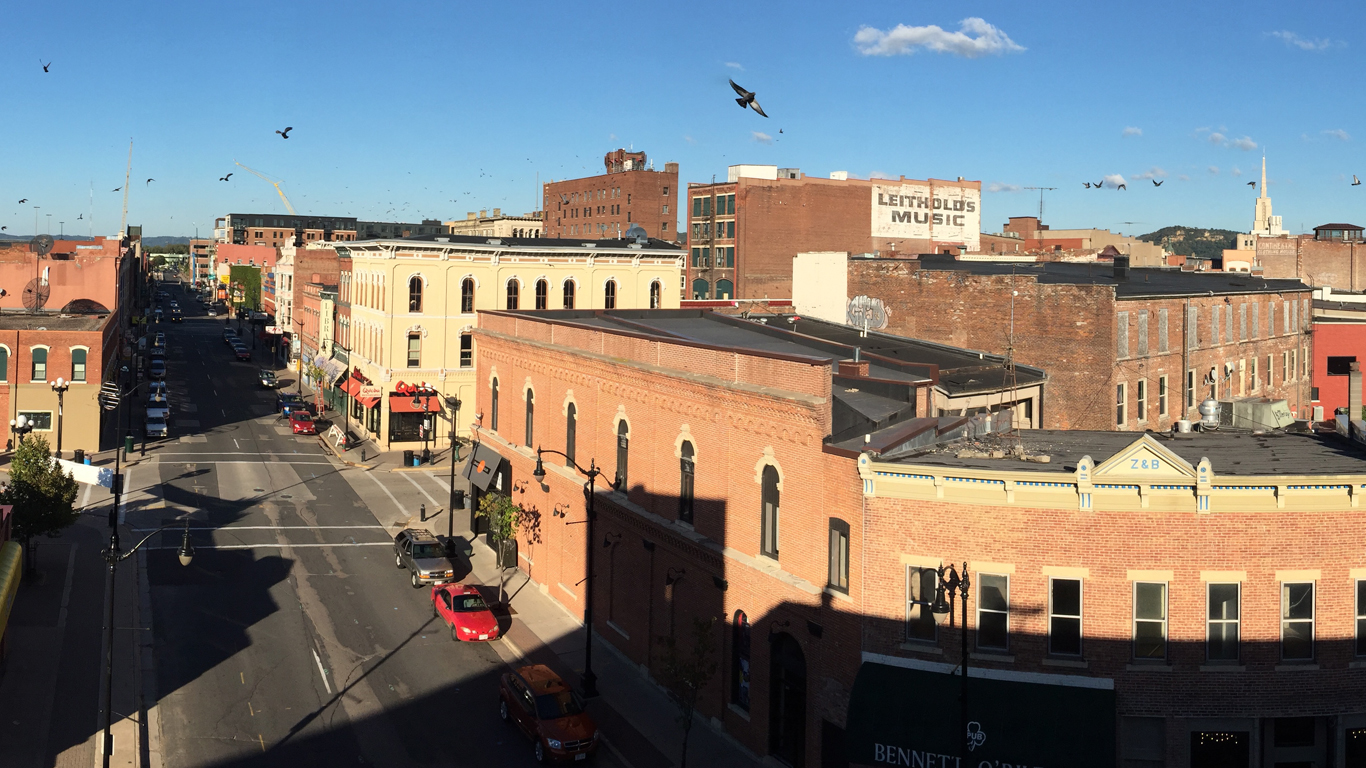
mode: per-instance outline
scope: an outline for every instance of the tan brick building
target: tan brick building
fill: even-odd
[[[663,171],[656,171],[646,161],[645,153],[628,153],[618,150],[604,156],[606,173],[598,176],[543,183],[543,214],[542,233],[543,237],[588,240],[623,238],[634,223],[643,228],[649,237],[675,242],[680,238],[676,229],[679,168],[677,163],[665,163]]]

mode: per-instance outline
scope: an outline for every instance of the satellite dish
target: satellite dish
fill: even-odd
[[[625,233],[625,239],[634,239],[638,241],[643,241],[648,240],[649,236],[645,229],[638,224],[632,224]]]
[[[54,245],[54,239],[51,235],[45,234],[35,237],[32,242],[32,246],[39,256],[44,256],[51,252]]]
[[[34,278],[28,282],[22,293],[22,302],[24,307],[29,310],[34,311],[41,309],[50,297],[51,287],[47,282]]]

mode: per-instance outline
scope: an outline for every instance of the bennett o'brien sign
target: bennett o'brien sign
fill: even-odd
[[[971,252],[980,248],[980,190],[958,186],[932,187],[928,185],[899,183],[872,186],[872,237],[930,240],[948,243],[964,243]]]

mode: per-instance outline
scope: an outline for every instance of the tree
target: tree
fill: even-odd
[[[660,636],[657,641],[663,648],[659,677],[660,681],[668,690],[679,713],[678,721],[683,730],[679,768],[686,768],[689,738],[700,693],[717,672],[716,645],[713,632],[716,622],[715,618],[703,619],[694,617],[691,648],[683,649],[675,636]]]
[[[13,534],[22,542],[29,557],[29,573],[36,570],[33,541],[38,536],[57,537],[68,527],[78,520],[79,512],[75,510],[74,503],[77,493],[77,482],[53,460],[44,437],[29,435],[15,451],[10,467],[10,484],[0,495],[0,504],[13,504]]]
[[[154,269],[160,268],[168,262],[164,255],[158,253],[151,256],[148,260],[149,268]]]
[[[489,522],[489,540],[494,545],[497,558],[497,562],[501,572],[511,564],[511,568],[516,566],[516,538],[524,518],[524,511],[506,495],[498,493],[486,493],[481,496],[476,516],[488,518]],[[499,601],[502,602],[503,580],[500,575],[500,587]]]

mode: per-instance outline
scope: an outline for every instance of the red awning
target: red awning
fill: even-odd
[[[376,407],[380,400],[379,396],[370,398],[357,398],[357,401],[364,407],[368,409]]]
[[[429,395],[425,397],[418,396],[418,403],[414,405],[414,395],[393,394],[389,395],[389,409],[391,413],[420,413],[424,412],[423,400],[425,400],[425,411],[435,413],[441,411],[441,401],[439,396]]]
[[[348,377],[340,386],[341,390],[347,395],[353,398],[357,396],[361,386],[359,382],[353,378]]]

